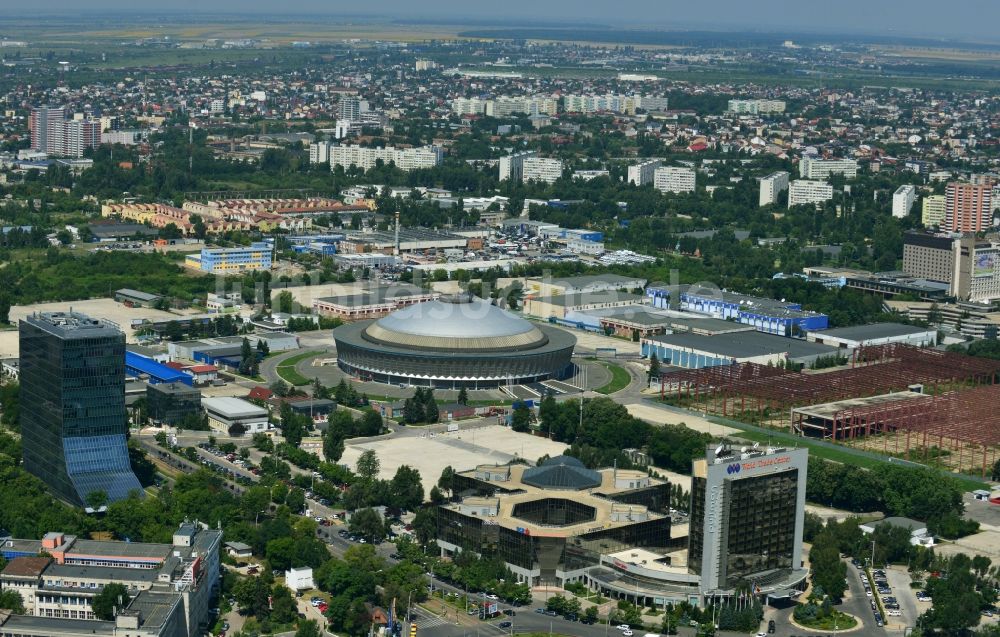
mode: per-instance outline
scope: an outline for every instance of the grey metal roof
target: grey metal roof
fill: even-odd
[[[874,324],[829,329],[815,332],[816,336],[839,338],[849,340],[863,340],[905,336],[933,330],[927,328],[896,323],[878,323]]]
[[[602,482],[601,473],[588,469],[577,459],[569,456],[561,455],[546,460],[542,465],[525,470],[522,475],[521,482],[533,486],[544,489],[564,489],[581,490],[600,486]]]
[[[648,340],[671,346],[701,351],[722,357],[739,359],[787,352],[790,359],[836,353],[837,348],[797,339],[772,335],[754,331],[745,332],[723,333],[709,336],[695,333],[679,333],[649,337]]]
[[[432,295],[432,293],[417,286],[406,284],[402,284],[374,288],[354,294],[320,298],[316,301],[344,307],[359,307],[383,304],[389,301],[404,299],[416,296]]]
[[[458,302],[444,299],[422,302],[396,311],[371,324],[365,333],[374,340],[394,344],[447,349],[494,349],[504,347],[523,347],[544,342],[545,337],[533,324],[482,299],[472,297]]]

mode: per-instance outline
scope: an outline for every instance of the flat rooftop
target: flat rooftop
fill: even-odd
[[[668,553],[660,553],[640,548],[634,548],[608,554],[609,558],[628,564],[666,573],[673,573],[688,574],[688,569],[687,549],[681,549]]]
[[[931,400],[930,396],[915,392],[906,391],[859,398],[854,398],[808,406],[794,408],[792,412],[809,417],[825,420],[832,420],[839,412],[850,409],[857,409],[906,401],[917,400]],[[817,378],[822,378],[822,374],[817,374]]]
[[[35,313],[23,319],[27,323],[64,339],[124,337],[120,329],[112,323],[77,312],[69,311],[65,312],[51,312]]]
[[[694,333],[679,333],[647,337],[647,341],[675,347],[709,353],[728,358],[744,359],[753,357],[787,353],[790,360],[802,357],[827,355],[838,351],[837,348],[793,338],[777,336],[754,331],[706,335]]]
[[[934,331],[929,328],[896,323],[874,323],[876,324],[861,325],[823,330],[815,333],[825,338],[829,337],[860,341],[872,339],[899,337]]]
[[[489,482],[499,488],[495,496],[490,498],[472,497],[447,507],[458,512],[460,505],[485,506],[496,507],[497,513],[491,520],[508,529],[521,529],[531,535],[553,537],[569,537],[633,524],[641,520],[630,519],[629,513],[633,512],[649,520],[662,519],[667,516],[649,511],[645,506],[614,502],[605,496],[634,490],[615,486],[616,470],[609,468],[598,471],[602,484],[591,489],[551,488],[537,488],[522,481],[525,471],[535,468],[527,465],[515,464],[509,466],[511,479],[501,482]],[[513,512],[516,505],[547,498],[568,500],[594,508],[594,518],[573,524],[555,525],[537,523],[515,516]],[[633,478],[646,477],[645,472],[617,470],[617,478]],[[459,475],[475,478],[475,471],[466,471]],[[650,478],[650,485],[664,484],[663,480]],[[502,489],[517,490],[517,493],[503,493]]]
[[[239,398],[231,397],[207,397],[202,399],[202,405],[204,409],[232,418],[266,417],[268,413],[266,409]]]
[[[437,296],[433,293],[416,286],[406,285],[388,286],[380,287],[356,294],[332,297],[324,297],[315,299],[320,302],[347,307],[356,307],[369,305],[382,304],[397,299],[403,299],[418,296]]]

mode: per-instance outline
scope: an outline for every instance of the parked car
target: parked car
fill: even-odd
[[[512,622],[508,621],[503,621],[498,624],[498,628],[504,629],[508,629],[512,627]]]

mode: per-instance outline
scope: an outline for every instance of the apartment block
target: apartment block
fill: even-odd
[[[440,164],[443,159],[443,150],[437,146],[426,146],[414,148],[398,149],[393,147],[371,148],[354,145],[340,145],[329,148],[329,160],[332,170],[337,166],[347,168],[353,165],[363,170],[368,170],[376,166],[380,160],[385,164],[394,163],[400,170],[407,171],[423,168],[431,168]]]
[[[946,191],[945,228],[950,231],[969,232],[978,232],[988,229],[991,225],[992,208],[991,204],[992,184],[987,182],[978,184],[955,182],[950,182],[947,186]]]
[[[543,158],[535,156],[524,159],[522,177],[523,181],[540,181],[548,183],[553,183],[561,177],[565,166],[561,160],[549,158]]]
[[[857,176],[858,165],[856,160],[850,159],[825,159],[810,157],[804,157],[800,159],[799,166],[800,177],[805,179],[820,180],[829,179],[831,175],[839,174],[850,180]]]
[[[789,183],[788,206],[790,208],[797,205],[808,204],[818,204],[829,200],[833,198],[833,189],[831,185],[822,181],[799,179]]]
[[[789,173],[784,171],[777,171],[760,179],[760,183],[759,206],[763,206],[777,203],[778,195],[789,187]]]
[[[537,151],[523,151],[500,158],[499,163],[499,181],[509,180],[514,181],[521,181],[523,178],[524,161],[529,158],[538,157]]]
[[[694,192],[696,185],[696,174],[694,169],[686,167],[675,167],[674,166],[657,168],[654,172],[654,187],[662,192],[680,193],[687,192]]]
[[[653,183],[656,170],[661,167],[662,163],[660,160],[648,160],[628,167],[628,175],[627,173],[628,182],[636,186],[640,186]]]
[[[735,114],[745,114],[756,115],[774,113],[781,113],[785,111],[786,105],[785,101],[777,100],[756,99],[746,100],[735,99],[728,102],[728,111]]]
[[[86,149],[101,145],[101,121],[87,118],[79,119],[67,119],[67,113],[64,107],[33,107],[30,118],[31,136],[31,148],[51,155],[69,157],[82,157]]]
[[[928,227],[938,226],[944,223],[946,216],[946,195],[930,195],[923,198],[922,202],[921,217],[921,222],[923,226]]]
[[[907,216],[911,210],[916,197],[916,188],[911,185],[902,185],[895,191],[892,201],[892,216],[896,218],[903,218]]]
[[[311,164],[329,163],[331,143],[324,141],[320,141],[310,144],[309,149],[309,160]]]

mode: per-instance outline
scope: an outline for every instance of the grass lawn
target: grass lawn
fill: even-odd
[[[297,371],[295,367],[300,362],[306,359],[324,353],[321,351],[308,351],[288,358],[280,362],[276,368],[276,372],[283,380],[296,387],[309,384],[311,380],[307,378]]]
[[[612,379],[605,385],[595,390],[596,392],[604,394],[611,394],[619,391],[627,387],[631,381],[631,375],[625,369],[620,366],[606,362],[600,361],[612,374]]]
[[[833,631],[836,625],[836,631],[853,629],[857,624],[857,620],[853,617],[839,611],[835,611],[829,616],[810,622],[795,620],[796,623],[806,628],[819,631]]]

